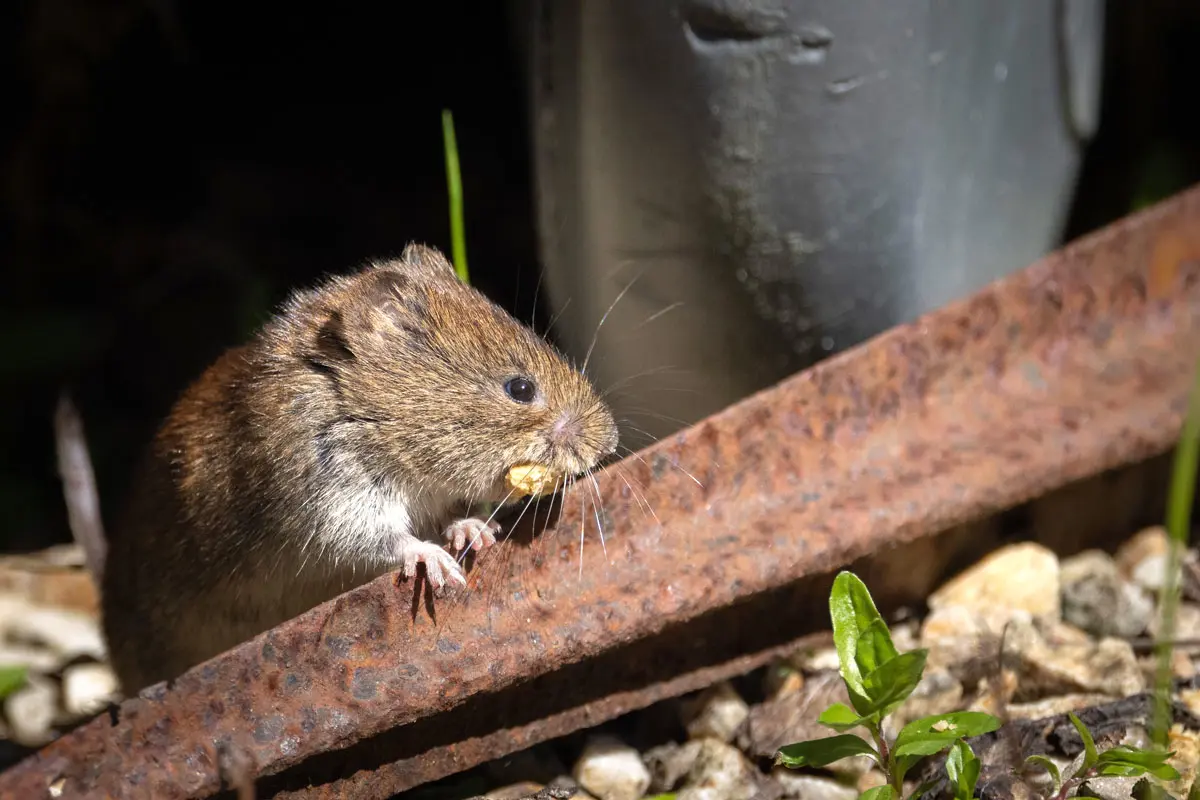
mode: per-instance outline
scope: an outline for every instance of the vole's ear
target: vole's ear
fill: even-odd
[[[329,368],[356,360],[348,340],[345,322],[341,312],[332,309],[316,330],[312,348],[311,362],[322,367]]]
[[[410,243],[403,252],[399,260],[402,265],[401,269],[410,270],[431,277],[451,278],[458,279],[453,266],[440,251],[434,248],[414,243]]]

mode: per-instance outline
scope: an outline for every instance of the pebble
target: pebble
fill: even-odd
[[[752,766],[738,749],[720,740],[710,738],[701,740],[699,752],[693,765],[677,794],[676,800],[750,800],[758,794],[761,777],[756,768]]]
[[[1006,619],[1013,611],[1026,612],[1034,618],[1054,621],[1061,618],[1060,570],[1057,556],[1046,547],[1032,542],[1007,546],[993,553],[947,582],[929,597],[928,604],[932,611],[952,607],[967,608],[986,618],[998,613]]]
[[[1099,637],[1111,636],[1126,638],[1138,636],[1145,632],[1154,614],[1154,603],[1140,588],[1122,579],[1116,563],[1108,554],[1098,550],[1088,550],[1064,561],[1061,566],[1062,606],[1063,620]]]
[[[685,728],[691,739],[714,738],[727,743],[732,740],[749,715],[749,707],[729,682],[722,682],[704,691],[697,697],[683,704],[683,712]]]
[[[1011,719],[1038,720],[1073,711],[1079,711],[1097,705],[1110,702],[1112,698],[1102,694],[1072,693],[1026,703],[1009,703],[1006,708],[1008,715]]]
[[[1122,576],[1127,579],[1132,579],[1139,566],[1149,558],[1165,558],[1168,551],[1168,535],[1162,526],[1154,526],[1143,530],[1123,543],[1115,553],[1114,560]],[[1159,573],[1159,583],[1162,577]]]
[[[1138,693],[1144,689],[1144,679],[1136,657],[1129,642],[1113,638],[1092,640],[1081,631],[1065,624],[1043,627],[1013,624],[1006,638],[1006,657],[1016,656],[1018,702],[1027,702],[1041,698],[1069,693],[1097,693],[1119,698]]]
[[[778,766],[771,774],[772,779],[782,787],[784,797],[799,800],[854,800],[861,794],[857,788],[840,783],[832,779],[801,773]]]
[[[10,738],[18,744],[28,747],[40,747],[54,738],[52,726],[57,713],[58,699],[57,686],[49,680],[35,674],[29,674],[24,685],[5,698],[4,711],[8,724]]]
[[[691,740],[682,744],[671,742],[649,749],[642,757],[651,777],[649,792],[662,793],[673,791],[691,770],[700,752],[700,741]]]
[[[0,602],[0,628],[7,637],[25,642],[42,644],[66,661],[81,655],[102,661],[105,657],[106,650],[99,624],[95,618],[83,613],[48,607],[40,607],[21,601],[6,599]]]
[[[650,774],[639,753],[633,748],[612,737],[606,736],[595,736],[588,741],[573,771],[573,776],[582,788],[600,800],[639,800],[645,793],[650,783]]]
[[[118,681],[112,669],[106,664],[96,662],[75,664],[65,670],[63,674],[63,706],[68,713],[78,716],[89,716],[98,712],[119,695]]]

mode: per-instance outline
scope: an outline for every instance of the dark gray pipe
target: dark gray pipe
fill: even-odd
[[[614,400],[619,415],[656,437],[702,417],[819,359],[958,297],[1030,262],[1056,245],[1071,197],[1083,146],[1098,117],[1103,0],[1007,0],[1003,3],[872,0],[526,0],[521,4],[530,69],[539,221],[546,287],[564,347],[582,360],[600,319],[627,286],[598,337],[588,370],[602,387],[629,381]]]

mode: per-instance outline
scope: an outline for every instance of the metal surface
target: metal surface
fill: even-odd
[[[1020,503],[1063,484],[1167,450],[1180,428],[1191,371],[1200,352],[1200,187],[1090,237],[969,298],[902,327],[760,393],[620,464],[568,495],[556,530],[526,546],[511,542],[480,564],[479,586],[435,604],[436,624],[386,577],[325,604],[82,727],[0,776],[0,797],[42,797],[53,782],[65,779],[65,796],[184,798],[207,796],[221,787],[219,763],[252,764],[270,790],[309,796],[380,797],[516,749],[544,737],[596,722],[617,711],[585,702],[637,692],[656,680],[713,667],[720,655],[764,651],[824,623],[810,602],[822,592],[817,579],[858,558],[929,538],[951,526]],[[585,525],[589,534],[580,570],[578,536]],[[606,535],[603,549],[593,529],[598,515]],[[603,499],[600,515],[588,505],[596,490]],[[498,751],[472,746],[482,736]]]
[[[539,232],[546,293],[561,341],[579,359],[590,349],[598,322],[627,285],[594,346],[593,372],[603,387],[670,365],[672,372],[649,374],[613,398],[619,415],[650,409],[638,426],[664,436],[833,353],[971,292],[1043,255],[1060,241],[1086,140],[1098,119],[1105,3],[1100,0],[1010,0],[1000,3],[805,0],[520,0],[521,18],[529,21],[531,120],[535,146]],[[671,305],[670,316],[631,335],[630,330]]]

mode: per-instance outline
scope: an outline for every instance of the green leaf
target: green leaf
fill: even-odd
[[[926,794],[939,785],[939,780],[929,780],[917,787],[909,797],[908,800],[918,800],[926,795]]]
[[[861,674],[865,676],[896,657],[898,653],[891,638],[889,629],[881,618],[876,618],[860,631],[857,639],[855,657]]]
[[[1173,753],[1138,749],[1123,745],[1117,745],[1099,754],[1096,765],[1099,775],[1108,776],[1135,776],[1148,773],[1163,780],[1177,780],[1180,776],[1177,770],[1166,762]]]
[[[908,697],[920,682],[928,650],[920,649],[901,654],[887,662],[863,678],[863,685],[870,704],[866,710],[859,709],[864,715],[873,714],[884,716],[890,713]]]
[[[1175,800],[1175,798],[1163,788],[1144,777],[1133,785],[1131,792],[1131,797],[1134,800]]]
[[[858,800],[899,800],[899,796],[893,787],[889,785],[885,785],[870,789],[860,794]]]
[[[954,794],[955,800],[972,800],[980,771],[980,762],[966,742],[960,739],[954,743],[946,760],[945,766],[947,774],[954,786]]]
[[[1053,783],[1055,794],[1061,789],[1061,776],[1058,767],[1052,760],[1045,756],[1041,755],[1031,755],[1024,761],[1028,765],[1042,766],[1049,774]]]
[[[843,570],[836,577],[830,594],[830,612],[834,639],[839,658],[839,671],[848,691],[853,706],[863,716],[871,704],[863,685],[863,677],[857,657],[859,637],[876,620],[882,620],[864,584],[852,573]]]
[[[841,703],[834,703],[819,716],[818,722],[839,732],[843,732],[864,725],[864,720],[852,708]]]
[[[1188,792],[1187,800],[1200,800],[1200,777],[1193,782],[1193,783]]]
[[[875,759],[878,764],[878,754],[873,747],[860,737],[848,734],[841,735],[787,745],[781,748],[775,756],[775,763],[789,768],[814,767],[821,767],[845,758],[860,755],[868,755]]]
[[[1088,729],[1073,712],[1068,712],[1068,717],[1080,736],[1083,743],[1085,753],[1085,757],[1077,776],[1091,769],[1096,763],[1099,757],[1094,740]]]
[[[954,712],[946,714],[929,716],[908,723],[898,734],[892,750],[896,755],[932,755],[954,744],[956,740],[976,736],[997,730],[1001,725],[1001,720],[991,715],[980,712]]]
[[[27,673],[27,669],[23,666],[5,666],[0,668],[0,698],[6,697],[17,689],[25,684]]]

